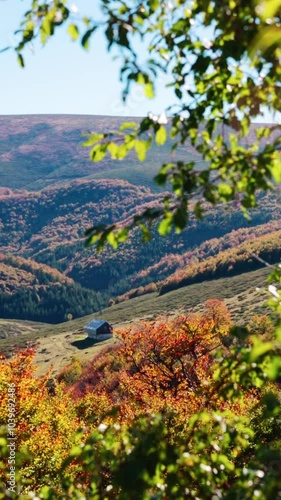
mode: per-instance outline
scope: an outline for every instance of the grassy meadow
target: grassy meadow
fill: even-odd
[[[235,320],[241,322],[252,314],[261,314],[265,311],[266,293],[264,292],[266,279],[269,273],[268,269],[259,270],[228,278],[223,278],[187,286],[160,296],[156,292],[131,299],[102,310],[98,313],[55,325],[7,320],[0,320],[0,329],[5,332],[5,337],[1,341],[1,351],[8,356],[17,348],[25,346],[27,342],[36,343],[36,361],[38,368],[38,373],[43,374],[52,367],[52,373],[56,374],[64,366],[75,356],[81,360],[87,362],[105,346],[115,341],[115,338],[100,342],[88,340],[83,328],[92,318],[100,318],[105,319],[113,325],[115,331],[136,324],[141,320],[151,321],[160,316],[172,317],[202,310],[204,302],[210,298],[219,298],[224,300]],[[14,333],[17,328],[18,334]],[[255,289],[261,287],[260,291]]]

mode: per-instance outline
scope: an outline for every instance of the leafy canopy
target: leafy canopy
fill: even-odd
[[[148,115],[138,123],[125,123],[114,133],[90,134],[85,144],[90,150],[90,158],[96,162],[108,155],[117,160],[123,159],[130,151],[142,161],[154,142],[160,147],[170,138],[172,151],[176,151],[177,147],[189,141],[207,164],[199,170],[195,161],[173,161],[163,165],[155,179],[158,184],[172,188],[171,192],[158,207],[148,208],[125,223],[110,226],[100,225],[87,231],[87,244],[97,243],[99,249],[107,242],[115,247],[127,238],[129,230],[136,225],[141,228],[144,239],[150,239],[150,225],[156,218],[160,234],[165,235],[173,228],[179,232],[187,225],[190,210],[200,217],[204,214],[203,199],[212,204],[235,200],[245,213],[256,204],[256,193],[259,189],[268,190],[281,181],[280,142],[279,125],[259,127],[255,131],[255,136],[247,141],[251,120],[261,116],[266,108],[273,115],[280,110],[280,33],[281,2],[276,0],[246,2],[242,0],[198,0],[194,1],[172,0],[167,1],[153,0],[138,1],[100,0],[101,15],[98,20],[90,15],[79,16],[66,1],[54,0],[48,3],[34,0],[21,25],[19,44],[15,47],[20,65],[24,66],[24,48],[38,37],[44,45],[57,32],[59,26],[66,25],[68,34],[73,41],[79,41],[85,50],[89,49],[92,37],[97,30],[103,30],[110,50],[120,53],[120,78],[123,83],[123,98],[125,102],[134,83],[142,86],[147,97],[153,98],[159,77],[164,73],[170,76],[169,85],[174,91],[176,103],[165,108],[169,118]],[[141,63],[135,46],[139,39],[147,48],[147,60]]]

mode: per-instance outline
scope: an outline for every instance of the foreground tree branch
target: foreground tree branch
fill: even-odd
[[[107,242],[116,248],[120,242],[125,241],[133,226],[139,226],[145,241],[151,237],[151,224],[156,219],[159,233],[164,235],[173,229],[179,232],[188,224],[190,211],[200,218],[204,213],[204,200],[213,205],[238,200],[245,215],[256,205],[257,190],[271,190],[281,179],[280,147],[281,141],[279,125],[255,128],[254,136],[249,136],[251,121],[263,116],[265,109],[273,116],[280,111],[280,51],[279,44],[280,2],[245,2],[241,0],[215,1],[199,0],[195,2],[178,0],[169,1],[152,0],[127,2],[100,0],[101,15],[98,20],[89,13],[81,15],[65,1],[54,0],[48,4],[35,0],[25,15],[18,33],[19,42],[15,48],[19,62],[23,67],[25,47],[40,39],[43,45],[64,25],[72,40],[77,41],[87,50],[96,31],[103,30],[109,49],[120,54],[120,79],[123,83],[123,98],[125,102],[133,85],[141,85],[147,98],[154,98],[160,76],[167,73],[178,104],[163,103],[163,113],[160,117],[148,115],[138,123],[125,123],[112,134],[90,133],[85,145],[90,148],[90,158],[96,162],[108,155],[117,161],[134,152],[140,161],[144,160],[153,142],[160,147],[168,140],[172,152],[176,152],[178,145],[191,144],[206,165],[199,171],[191,160],[163,164],[155,178],[156,184],[170,188],[171,197],[163,199],[163,205],[154,209],[149,208],[134,218],[132,222],[109,227],[96,225],[87,231],[87,245],[96,244],[100,250]],[[140,40],[147,49],[146,63],[140,64],[135,42]]]

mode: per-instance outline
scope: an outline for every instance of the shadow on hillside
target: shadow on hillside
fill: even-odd
[[[95,346],[93,345],[98,344],[101,342],[98,340],[89,338],[89,337],[84,338],[86,339],[81,340],[77,340],[73,342],[71,342],[71,345],[79,349],[79,350],[83,350],[90,347]]]

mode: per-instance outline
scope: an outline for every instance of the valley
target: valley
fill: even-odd
[[[45,373],[52,365],[55,373],[75,356],[86,362],[104,345],[92,344],[80,349],[74,343],[86,337],[82,328],[91,317],[106,318],[116,329],[146,319],[151,321],[160,316],[172,317],[201,309],[207,298],[219,298],[225,300],[234,319],[242,321],[248,313],[262,313],[265,295],[256,291],[256,287],[264,287],[268,271],[252,254],[257,254],[272,265],[280,260],[281,222],[281,189],[266,195],[260,194],[258,207],[251,210],[249,222],[242,214],[236,203],[213,208],[205,202],[203,221],[197,220],[192,216],[188,227],[180,234],[171,233],[163,239],[153,228],[153,240],[143,245],[139,229],[135,229],[125,244],[121,244],[117,252],[108,246],[100,253],[84,247],[84,231],[94,224],[109,224],[127,220],[146,207],[158,207],[164,194],[153,184],[153,178],[169,149],[169,143],[159,154],[159,148],[154,147],[144,164],[140,164],[132,153],[125,161],[103,160],[95,165],[89,161],[86,149],[81,147],[82,131],[116,130],[123,119],[118,118],[77,116],[33,116],[22,117],[1,117],[0,122],[0,289],[1,351],[9,356],[16,346],[22,347],[28,342],[38,342],[37,357],[39,373]],[[196,156],[192,147],[186,145],[178,150],[180,157],[191,160]],[[253,125],[250,136],[258,126]]]

